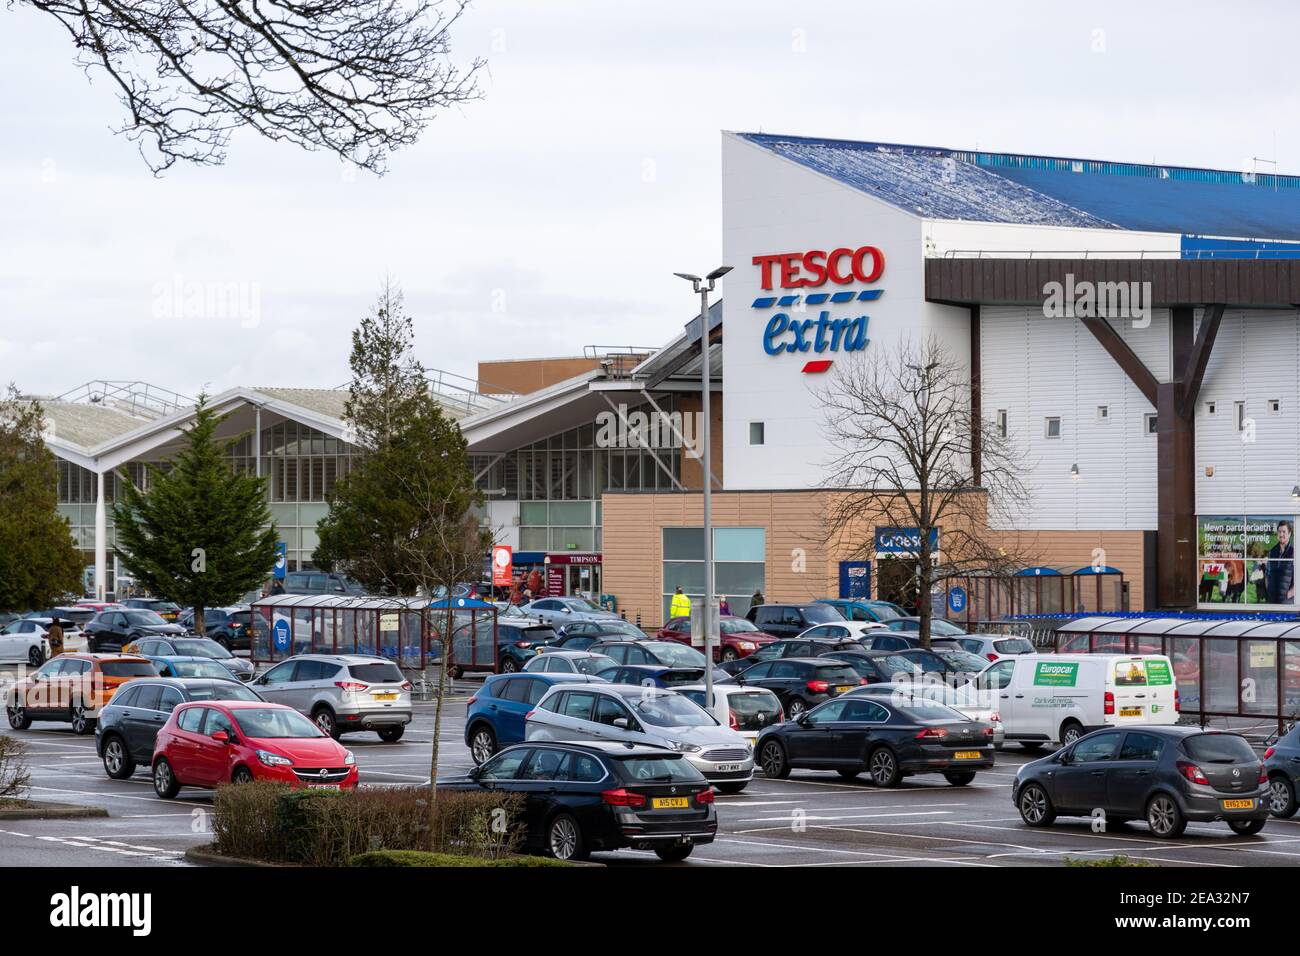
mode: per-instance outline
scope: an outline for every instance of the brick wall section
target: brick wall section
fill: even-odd
[[[599,360],[584,358],[547,358],[514,360],[479,361],[477,375],[480,391],[485,394],[513,393],[522,395],[531,393],[600,367]]]

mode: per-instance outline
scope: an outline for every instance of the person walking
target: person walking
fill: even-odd
[[[670,616],[675,618],[678,617],[685,617],[689,618],[691,613],[691,602],[689,597],[684,594],[682,587],[679,584],[675,589],[670,605]]]
[[[721,597],[719,605],[719,616],[731,616],[732,612],[726,597]]]
[[[46,639],[49,646],[49,654],[50,658],[56,657],[63,653],[64,649],[64,633],[61,621],[58,617],[54,617],[51,622],[46,634]]]
[[[755,590],[755,591],[751,597],[751,607],[757,606],[765,604],[765,598],[760,588]]]

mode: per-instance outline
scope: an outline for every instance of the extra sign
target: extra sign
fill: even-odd
[[[792,293],[788,291],[824,287],[828,283],[835,286],[871,285],[881,278],[885,267],[884,255],[876,246],[862,246],[855,249],[841,248],[754,256],[751,262],[761,270],[761,286],[764,291],[787,290],[785,295],[761,295],[753,301],[752,308],[759,310],[779,309],[767,321],[762,342],[766,353],[775,357],[784,353],[817,354],[863,351],[868,345],[869,314],[838,314],[847,309],[855,313],[859,308],[848,303],[874,301],[884,293],[880,288]],[[823,373],[833,364],[830,358],[807,359],[802,369],[804,373]],[[811,306],[829,306],[819,310],[816,318],[799,317]]]

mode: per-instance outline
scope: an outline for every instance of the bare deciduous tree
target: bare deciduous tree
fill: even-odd
[[[819,395],[825,409],[825,428],[836,450],[827,472],[828,539],[843,553],[865,557],[875,552],[875,528],[899,528],[916,534],[906,558],[913,562],[922,646],[930,647],[932,587],[974,574],[1005,574],[1028,564],[1030,557],[1018,539],[989,528],[990,514],[1012,524],[1028,503],[1024,464],[1014,443],[974,416],[968,368],[931,335],[920,342],[905,340],[893,349],[871,350],[841,363]]]
[[[72,39],[78,64],[90,75],[107,75],[130,116],[119,130],[138,144],[144,159],[158,173],[180,160],[203,164],[222,163],[231,132],[245,126],[270,139],[292,142],[306,149],[326,149],[361,168],[382,174],[388,153],[414,142],[436,110],[478,98],[475,74],[483,64],[477,59],[462,69],[449,62],[450,30],[469,0],[455,0],[445,12],[439,0],[75,0],[9,0],[38,9],[57,19]]]

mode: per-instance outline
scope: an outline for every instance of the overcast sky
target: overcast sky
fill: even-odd
[[[124,116],[102,75],[87,82],[58,23],[19,2],[0,14],[0,373],[28,393],[57,394],[90,379],[140,379],[190,395],[235,385],[334,386],[346,381],[349,334],[387,273],[403,286],[417,325],[417,352],[427,366],[472,375],[478,358],[572,355],[589,345],[658,345],[679,331],[691,312],[689,288],[670,273],[716,266],[720,248],[720,129],[761,131],[1240,169],[1251,156],[1279,160],[1282,172],[1300,173],[1300,86],[1293,66],[1300,8],[1290,3],[1106,3],[869,3],[865,2],[477,0],[454,34],[454,58],[488,57],[483,100],[437,118],[417,146],[394,156],[386,177],[348,174],[337,160],[245,133],[235,136],[223,168],[176,167],[156,180],[127,140],[110,132]],[[195,282],[242,289],[245,309],[191,316],[170,290]]]

